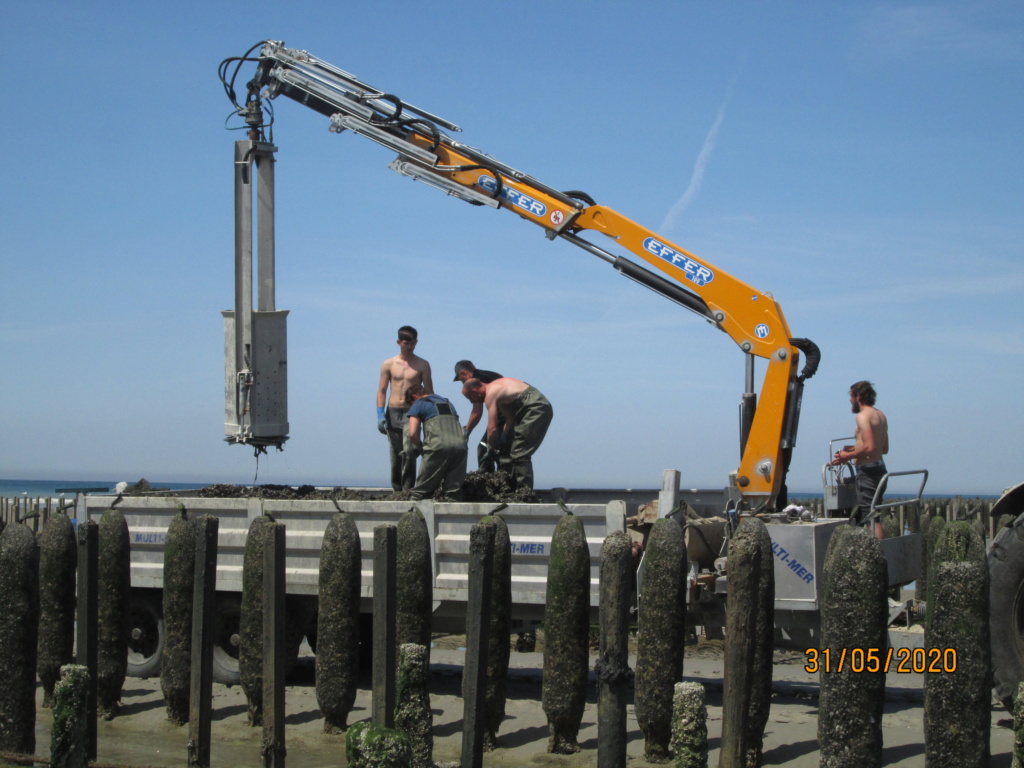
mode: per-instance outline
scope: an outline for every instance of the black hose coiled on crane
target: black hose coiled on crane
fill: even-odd
[[[805,365],[799,377],[799,381],[804,381],[812,377],[817,370],[821,357],[820,349],[813,341],[803,338],[795,338],[789,340],[792,345],[803,352],[806,360]]]

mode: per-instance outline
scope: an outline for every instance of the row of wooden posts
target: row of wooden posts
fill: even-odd
[[[114,508],[96,521],[81,521],[68,558],[66,516],[54,515],[37,538],[26,525],[6,525],[0,539],[0,672],[9,683],[0,694],[0,751],[34,752],[36,641],[32,617],[40,627],[39,677],[63,702],[55,702],[53,750],[78,745],[84,759],[95,759],[97,711],[116,705],[125,674],[99,614],[99,594],[129,590],[127,526]],[[410,693],[429,668],[430,575],[429,538],[421,515],[412,509],[396,526],[379,526],[374,532],[374,635],[372,723],[350,727],[346,740],[354,768],[370,745],[393,742],[364,738],[366,729],[399,727],[408,735],[391,740],[418,766],[430,760],[429,693],[420,711],[397,711],[396,702],[424,701]],[[956,522],[929,526],[932,602],[926,647],[960,649],[954,668],[926,678],[926,744],[929,754],[949,756],[948,734],[972,730],[968,750],[987,756],[990,680],[987,652],[987,570],[978,527]],[[706,765],[707,749],[703,691],[681,686],[687,556],[681,528],[674,520],[658,520],[648,539],[645,587],[640,606],[635,706],[648,760],[665,760],[674,752],[677,767]],[[162,682],[170,718],[189,722],[189,766],[209,766],[212,677],[213,614],[218,519],[209,515],[191,519],[183,509],[169,531],[165,567],[165,652]],[[721,766],[760,765],[761,740],[770,707],[774,592],[771,546],[765,525],[751,518],[739,527],[730,543]],[[494,515],[471,529],[462,766],[480,767],[485,742],[495,735],[505,711],[503,681],[507,668],[510,567],[507,527]],[[547,590],[543,706],[549,722],[549,752],[575,752],[589,670],[589,552],[580,520],[568,514],[556,526]],[[264,726],[264,766],[284,766],[284,526],[265,516],[255,520],[247,538],[244,574],[259,572],[259,582],[245,587],[261,596],[259,651],[247,650],[243,626],[240,664],[252,722]],[[876,539],[863,531],[842,526],[831,541],[823,577],[822,646],[838,658],[844,648],[885,648],[887,571]],[[625,765],[629,613],[633,552],[625,534],[612,534],[601,549],[601,650],[598,665],[598,767]],[[355,695],[351,655],[335,671],[345,684],[334,686],[327,671],[332,659],[331,618],[349,628],[335,633],[334,652],[351,641],[352,612],[358,620],[358,536],[350,517],[341,513],[328,524],[321,560],[321,617],[317,654],[317,696],[326,720],[343,729]],[[819,733],[824,765],[853,765],[829,756],[880,748],[884,675],[822,670]],[[59,686],[52,672],[44,673],[44,625],[38,605],[53,576],[43,559],[64,566],[59,579],[77,581],[77,661],[89,674],[65,666],[68,685]],[[79,723],[85,742],[60,737],[75,729],[58,723]],[[938,704],[938,697],[965,703],[953,712]],[[966,622],[984,636],[961,637],[957,634]],[[101,555],[100,528],[114,544]],[[70,624],[61,634],[70,660]],[[175,627],[190,634],[188,643],[174,636]],[[125,656],[126,637],[112,640]],[[123,607],[107,605],[106,612],[127,614]],[[348,548],[347,560],[330,552]],[[873,765],[870,751],[857,759]],[[49,533],[61,529],[63,545]],[[255,658],[259,672],[246,674]],[[965,611],[977,621],[962,622]]]

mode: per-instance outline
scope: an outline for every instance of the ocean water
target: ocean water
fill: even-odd
[[[0,479],[0,497],[20,497],[37,498],[66,496],[71,499],[77,491],[85,489],[91,492],[112,492],[118,481],[99,480],[42,480]],[[210,484],[206,482],[180,483],[150,481],[152,488],[167,488],[175,490],[201,488]],[[136,480],[126,480],[131,484]]]

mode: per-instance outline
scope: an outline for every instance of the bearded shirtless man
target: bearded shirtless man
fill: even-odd
[[[478,379],[470,379],[464,383],[463,393],[472,404],[483,403],[487,410],[488,420],[486,442],[494,448],[511,441],[511,447],[509,451],[514,488],[533,490],[534,477],[531,457],[541,445],[553,417],[553,410],[549,401],[536,389],[527,383],[510,377],[503,377],[486,384]],[[504,415],[506,420],[504,429],[498,428],[499,415]]]
[[[376,401],[379,431],[389,438],[391,467],[391,483],[394,491],[410,490],[415,484],[416,474],[416,461],[413,453],[406,444],[408,440],[408,425],[407,414],[411,401],[410,393],[422,387],[422,395],[433,394],[431,371],[429,363],[414,353],[418,338],[417,330],[410,326],[403,326],[398,331],[399,353],[383,362],[380,369],[380,378]]]
[[[856,467],[856,482],[859,500],[858,520],[868,513],[878,485],[887,472],[883,458],[889,449],[887,418],[884,413],[875,407],[876,393],[871,383],[867,381],[859,381],[851,386],[849,393],[852,412],[856,415],[855,446],[845,446],[837,452],[831,463],[835,465],[853,461]]]

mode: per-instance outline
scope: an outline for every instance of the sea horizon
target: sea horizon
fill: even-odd
[[[73,496],[76,492],[103,493],[112,493],[118,482],[136,483],[139,479],[109,480],[83,479],[0,479],[0,497],[26,497],[30,498],[45,497]],[[154,489],[187,490],[204,488],[225,481],[195,481],[185,482],[146,478]],[[924,499],[939,499],[959,496],[966,499],[996,500],[1001,494],[984,494],[957,492],[942,493],[923,493]],[[364,483],[349,483],[341,485],[335,483],[295,482],[287,484],[295,487],[306,485],[325,488],[338,487],[362,488],[369,487],[384,487],[384,484]],[[819,499],[823,497],[822,491],[789,490],[789,499]],[[264,485],[268,483],[229,483],[233,485]],[[591,486],[568,486],[581,489]],[[655,492],[659,489],[651,488]]]

